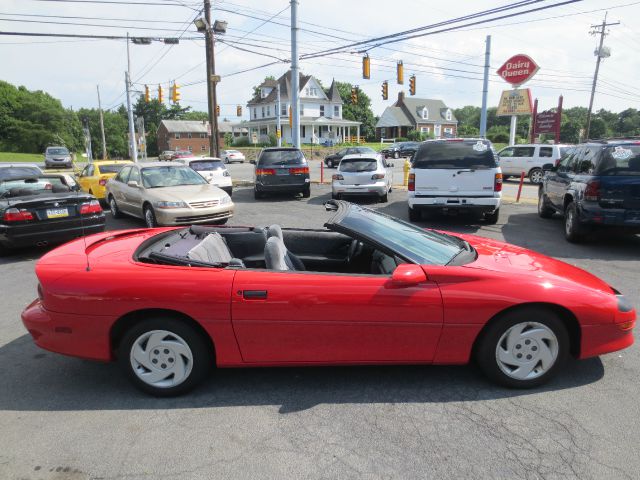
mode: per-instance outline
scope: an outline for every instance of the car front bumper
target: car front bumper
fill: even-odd
[[[234,203],[205,208],[181,208],[165,209],[155,208],[154,211],[157,223],[164,226],[183,225],[187,225],[197,223],[206,223],[224,220],[232,217],[234,213]]]

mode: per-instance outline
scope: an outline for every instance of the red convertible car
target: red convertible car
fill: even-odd
[[[337,211],[321,230],[272,227],[203,227],[143,229],[102,233],[72,242],[49,252],[37,263],[38,299],[26,308],[21,318],[37,345],[53,352],[102,361],[117,360],[137,386],[160,397],[185,392],[204,379],[211,367],[235,367],[356,364],[464,364],[474,359],[490,379],[509,387],[534,387],[552,378],[569,354],[581,359],[619,350],[632,345],[636,311],[620,293],[588,272],[520,247],[471,235],[455,235],[422,229],[388,215],[339,200],[327,206]]]

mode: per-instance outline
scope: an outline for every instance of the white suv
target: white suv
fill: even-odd
[[[490,141],[483,139],[457,139],[450,139],[426,141],[420,147],[414,156],[409,174],[408,193],[408,207],[410,221],[420,221],[422,211],[470,211],[483,216],[487,223],[494,224],[498,221],[502,186],[502,173],[497,161],[497,157]]]
[[[540,184],[544,176],[543,165],[550,163],[555,164],[572,147],[568,145],[530,144],[525,145],[517,145],[506,147],[498,152],[500,166],[505,179],[511,176],[520,176],[523,171],[533,184]]]

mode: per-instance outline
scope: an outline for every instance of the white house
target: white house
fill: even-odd
[[[300,118],[300,135],[302,143],[322,143],[329,141],[336,143],[341,143],[353,136],[360,136],[360,122],[342,119],[343,104],[334,79],[327,95],[319,83],[314,77],[300,74],[299,84],[300,88],[299,98]],[[277,116],[279,110],[282,130],[282,137],[287,143],[292,143],[291,129],[289,125],[289,113],[291,102],[290,96],[291,88],[291,72],[290,70],[277,80],[267,80],[259,86],[259,93],[247,103],[250,120],[242,125],[250,130],[250,138],[255,131],[261,139],[269,134],[275,134],[277,129]],[[277,84],[280,84],[280,107],[277,102]]]

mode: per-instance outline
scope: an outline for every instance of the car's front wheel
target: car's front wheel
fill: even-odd
[[[483,332],[476,350],[476,359],[480,367],[489,378],[502,385],[514,388],[531,388],[544,384],[558,372],[568,355],[570,342],[567,330],[559,316],[551,310],[537,307],[526,307],[509,312],[496,319]]]
[[[333,161],[328,159],[326,163],[328,168],[333,168]]]
[[[148,228],[153,228],[157,226],[157,222],[155,214],[152,207],[148,205],[144,207],[144,219],[146,224]]]
[[[122,214],[117,205],[115,198],[112,196],[110,196],[108,201],[111,213],[114,218],[121,218]]]
[[[394,159],[396,159],[400,158],[400,154],[397,150],[393,155]]]
[[[120,343],[118,351],[118,361],[129,377],[138,388],[153,395],[165,397],[182,394],[194,387],[205,378],[214,362],[211,345],[203,335],[185,322],[168,316],[160,316],[146,319],[136,324],[126,332]]]
[[[531,183],[535,184],[536,185],[540,184],[542,181],[544,176],[544,172],[539,168],[535,168],[530,171],[528,176]]]

